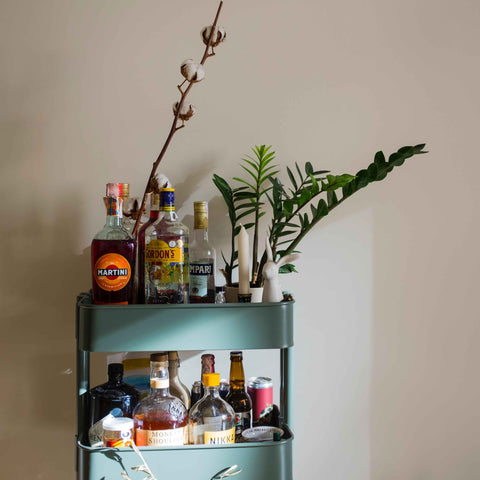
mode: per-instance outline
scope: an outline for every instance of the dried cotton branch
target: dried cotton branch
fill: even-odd
[[[193,85],[202,80],[205,76],[204,64],[209,57],[215,55],[213,48],[217,46],[225,39],[226,35],[225,30],[221,27],[217,27],[218,20],[223,4],[223,0],[221,0],[218,7],[213,24],[203,29],[201,35],[206,46],[201,62],[196,64],[191,58],[182,63],[180,71],[185,78],[182,84],[177,86],[181,94],[181,98],[174,106],[174,118],[168,135],[162,149],[153,165],[145,190],[139,212],[133,231],[133,235],[135,236],[140,226],[140,220],[145,208],[146,200],[151,179],[155,176],[156,171],[160,163],[163,158],[173,136],[178,130],[184,127],[184,122],[188,120],[195,112],[195,108],[190,104],[186,104],[185,100]],[[185,82],[188,82],[186,89],[182,91],[182,87]],[[178,120],[182,121],[182,125],[178,126]]]

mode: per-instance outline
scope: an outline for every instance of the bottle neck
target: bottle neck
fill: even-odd
[[[151,362],[150,375],[150,390],[151,394],[163,396],[169,396],[169,386],[170,384],[168,366],[168,361],[164,362]]]
[[[106,226],[111,227],[115,227],[122,226],[122,219],[123,215],[122,208],[122,198],[112,197],[108,197],[107,204],[107,209]]]
[[[119,374],[113,374],[109,376],[109,383],[113,385],[119,385],[122,383],[123,379],[123,375]]]
[[[204,389],[204,397],[209,396],[215,398],[221,398],[220,395],[219,390],[219,386],[205,386]]]
[[[245,389],[245,377],[242,360],[234,359],[231,361],[230,376],[230,386],[232,390],[236,391]]]
[[[208,241],[208,230],[206,229],[194,229],[193,232],[193,241],[198,242],[204,242]]]

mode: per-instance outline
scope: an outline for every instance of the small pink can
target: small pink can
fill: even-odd
[[[270,412],[273,406],[273,383],[271,378],[265,377],[250,377],[247,382],[247,389],[252,401],[253,419],[251,420],[255,421]]]

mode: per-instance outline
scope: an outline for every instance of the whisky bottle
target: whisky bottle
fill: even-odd
[[[162,188],[160,192],[160,213],[158,219],[145,230],[145,303],[152,304],[167,304],[188,303],[188,280],[189,276],[188,267],[188,228],[180,222],[175,212],[173,188]]]
[[[195,444],[230,444],[235,442],[235,430],[234,421],[235,415],[232,407],[221,398],[219,392],[219,385],[220,375],[217,373],[203,374],[203,382],[205,390],[204,396],[192,407],[189,417],[189,435],[190,443]]]
[[[241,436],[242,432],[247,429],[252,427],[252,402],[245,388],[245,376],[243,366],[243,356],[241,351],[234,351],[230,353],[231,366],[230,369],[230,391],[226,398],[227,403],[232,406],[235,413],[235,434],[237,437]]]
[[[188,437],[188,416],[186,407],[180,399],[171,395],[169,389],[168,352],[153,353],[150,358],[150,392],[148,396],[141,400],[134,411],[135,439],[137,446],[177,446],[186,444]]]
[[[170,384],[170,393],[174,396],[180,399],[188,410],[191,406],[190,399],[190,394],[187,387],[184,385],[180,379],[178,371],[180,366],[180,361],[179,356],[177,351],[169,351],[168,354],[168,365]]]
[[[194,202],[194,225],[193,238],[189,250],[189,268],[190,276],[189,280],[190,290],[190,303],[215,303],[215,250],[208,241],[208,203],[203,201]]]
[[[94,304],[127,304],[133,302],[133,291],[135,264],[135,241],[122,224],[122,201],[121,196],[122,188],[120,183],[108,183],[107,188],[107,215],[105,227],[94,237],[91,246],[91,257],[93,300]]]
[[[123,365],[120,363],[112,363],[108,365],[108,381],[89,390],[87,397],[90,406],[89,425],[91,426],[109,414],[114,409],[119,408],[124,417],[132,417],[134,409],[140,398],[140,392],[132,386],[123,382]]]
[[[160,195],[157,193],[152,193],[150,198],[151,202],[149,219],[140,228],[137,233],[137,303],[141,304],[145,304],[145,249],[146,229],[158,219],[159,215],[159,209]]]

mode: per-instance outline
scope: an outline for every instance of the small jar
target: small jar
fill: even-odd
[[[225,291],[225,287],[223,286],[218,286],[214,289],[216,290],[215,303],[226,303]]]
[[[103,445],[106,447],[123,447],[130,446],[132,442],[134,424],[133,419],[124,417],[107,418],[102,422],[103,430]]]

